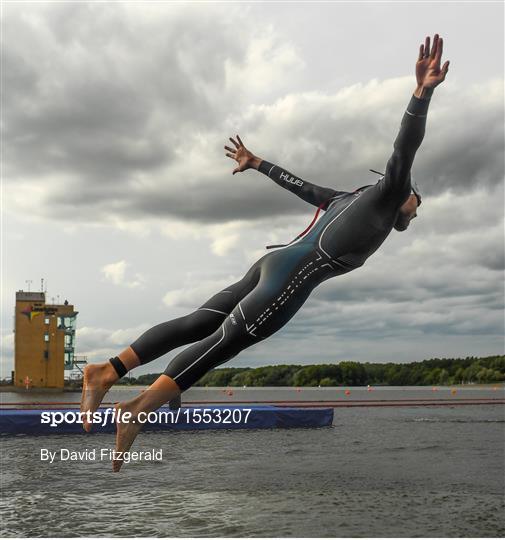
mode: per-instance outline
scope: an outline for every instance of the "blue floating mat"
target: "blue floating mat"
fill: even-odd
[[[144,430],[174,430],[257,429],[290,428],[314,428],[331,426],[333,419],[333,408],[292,408],[288,407],[235,405],[223,406],[206,405],[199,407],[190,407],[173,410],[163,407],[145,421]],[[69,434],[86,434],[78,417],[79,411],[75,409],[39,409],[35,410],[17,409],[0,409],[0,434],[28,434],[32,435]],[[110,433],[115,431],[115,422],[112,416],[112,409],[101,409],[97,411],[100,415],[99,423],[94,423],[92,433]]]

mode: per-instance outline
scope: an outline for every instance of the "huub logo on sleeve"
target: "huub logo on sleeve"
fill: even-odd
[[[297,185],[301,187],[304,184],[302,180],[299,179],[289,175],[289,174],[285,172],[281,172],[279,177],[287,182]]]

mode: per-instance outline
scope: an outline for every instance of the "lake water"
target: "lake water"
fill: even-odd
[[[505,399],[505,390],[504,385],[469,385],[448,387],[440,386],[429,387],[423,386],[398,387],[394,386],[356,387],[308,387],[294,388],[290,387],[232,388],[216,388],[195,387],[191,388],[183,394],[183,402],[190,402],[194,401],[236,403],[243,401],[312,401],[335,401],[343,403],[358,401],[382,401],[413,400],[424,401],[439,400],[464,401],[479,399]],[[27,392],[0,392],[0,403],[5,404],[13,402],[43,402],[58,401],[79,403],[80,399],[80,392],[38,392],[34,389]],[[139,393],[145,387],[139,386],[114,386],[104,400],[110,402],[130,399]]]
[[[3,536],[270,536],[291,537],[392,536],[479,537],[504,535],[505,418],[503,405],[452,406],[336,408],[333,427],[319,429],[212,431],[140,433],[134,449],[163,448],[163,461],[130,463],[118,474],[111,473],[109,462],[40,462],[40,447],[56,451],[113,447],[112,435],[32,437],[32,436],[2,437],[2,471],[1,532]],[[235,389],[232,397],[218,389],[190,389],[185,400],[364,399],[375,392],[374,399],[402,399],[457,398],[469,391],[474,397],[503,397],[503,388],[458,388],[456,396],[449,389],[413,388],[350,389],[352,394],[345,396],[344,389]],[[74,394],[0,394],[2,402],[37,400],[77,401]],[[109,400],[123,399],[139,389],[116,389]]]

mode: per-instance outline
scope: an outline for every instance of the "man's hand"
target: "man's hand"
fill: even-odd
[[[421,98],[431,94],[434,88],[444,81],[449,67],[449,61],[447,61],[440,67],[443,49],[443,39],[437,34],[435,34],[432,47],[430,51],[430,36],[426,37],[425,44],[420,45],[419,55],[416,65],[416,70],[417,88],[414,95]]]
[[[230,157],[238,162],[238,167],[235,168],[232,173],[242,172],[250,168],[258,169],[259,166],[262,160],[254,155],[246,148],[238,135],[236,135],[237,141],[230,137],[229,139],[235,147],[235,150],[227,146],[223,147],[227,150],[226,156]]]

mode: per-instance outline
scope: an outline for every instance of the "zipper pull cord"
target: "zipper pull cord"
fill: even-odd
[[[271,249],[281,247],[286,247],[290,245],[296,241],[301,238],[311,229],[317,218],[322,208],[328,203],[331,198],[329,198],[319,205],[311,222],[307,228],[290,242],[286,244],[282,244],[270,245],[266,246],[266,249]]]

